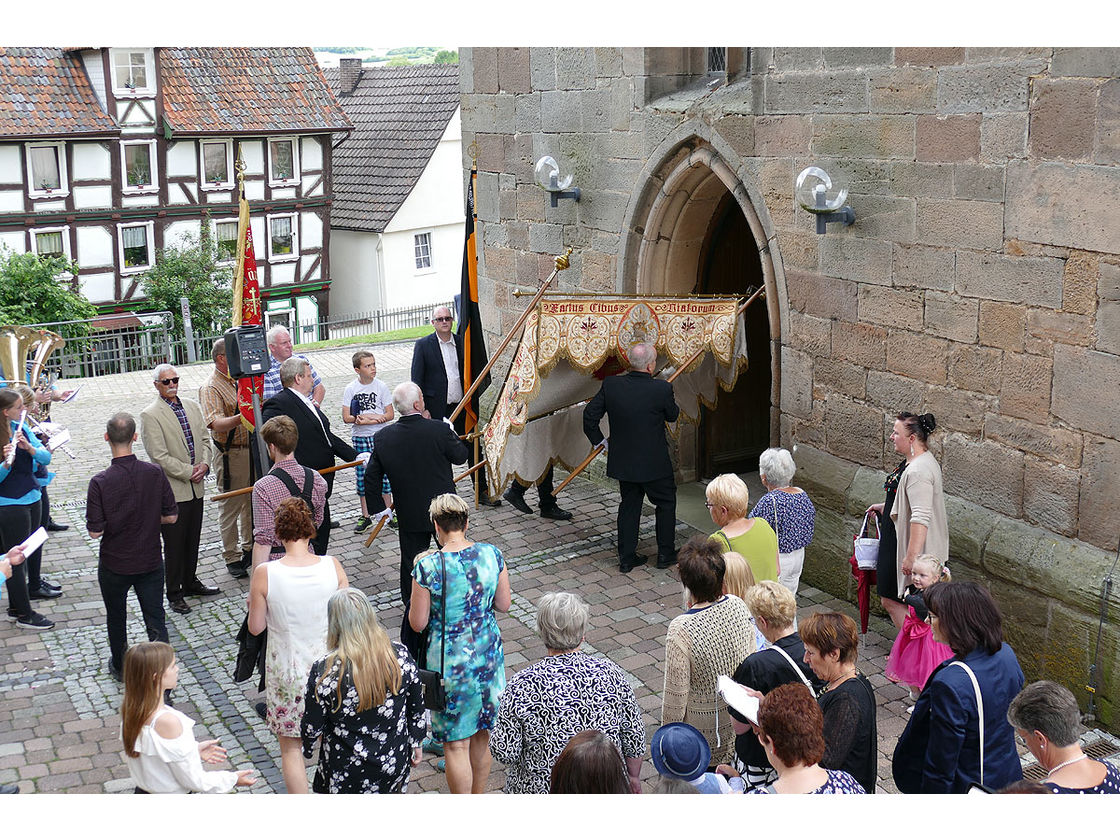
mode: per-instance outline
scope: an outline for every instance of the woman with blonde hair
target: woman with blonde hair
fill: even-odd
[[[759,517],[747,518],[750,508],[749,491],[745,483],[736,474],[720,474],[708,484],[705,491],[707,508],[713,521],[720,529],[709,537],[720,545],[721,552],[734,551],[743,556],[750,565],[756,582],[779,579],[780,569],[777,538],[769,523]]]
[[[337,590],[328,601],[328,654],[312,666],[307,684],[301,730],[305,758],[312,758],[315,742],[322,738],[319,762],[312,789],[320,793],[406,793],[411,768],[421,761],[421,746],[426,730],[422,686],[415,663],[403,645],[392,643],[365,594],[354,587]]]
[[[508,612],[511,602],[509,576],[501,553],[494,545],[473,542],[464,537],[468,526],[468,506],[457,494],[445,493],[432,500],[429,510],[441,550],[418,557],[412,572],[413,579],[408,620],[413,630],[420,634],[430,626],[425,667],[442,672],[447,700],[446,709],[432,712],[433,739],[444,743],[448,787],[452,793],[484,793],[491,765],[490,731],[496,724],[499,697],[506,685],[503,645],[494,611]]]
[[[309,540],[316,534],[310,510],[303,498],[291,497],[281,502],[275,512],[275,534],[285,547],[285,555],[254,568],[250,587],[248,630],[255,635],[269,629],[265,668],[265,684],[268,726],[280,741],[281,767],[287,792],[303,794],[309,792],[301,742],[301,719],[304,711],[307,677],[312,665],[327,649],[327,602],[334,592],[348,585],[347,576],[336,558],[316,556],[310,549]]]
[[[723,593],[735,596],[746,602],[747,598],[747,593],[756,583],[750,566],[744,558],[738,552],[724,552],[722,556],[724,560],[725,568]],[[755,640],[755,649],[760,650],[767,645],[765,638],[755,625],[753,615],[750,619]]]
[[[172,647],[164,642],[149,642],[131,646],[125,654],[123,667],[124,695],[121,707],[121,734],[128,768],[137,793],[225,793],[237,787],[251,786],[255,781],[252,770],[204,772],[202,762],[216,764],[225,761],[226,752],[215,739],[196,742],[191,732],[195,723],[190,717],[164,703],[165,691],[176,687],[179,670]]]

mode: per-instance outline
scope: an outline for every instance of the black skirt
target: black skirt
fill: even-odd
[[[888,481],[889,489],[886,490],[883,513],[879,519],[879,550],[876,570],[877,582],[877,591],[880,597],[901,601],[897,588],[898,565],[897,560],[897,541],[896,530],[890,515],[895,499],[898,484],[897,479],[893,482]]]

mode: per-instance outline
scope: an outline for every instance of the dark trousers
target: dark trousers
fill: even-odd
[[[324,502],[323,519],[322,523],[317,529],[316,535],[310,542],[311,547],[315,554],[321,556],[326,556],[331,530],[331,515],[329,505],[329,500],[333,487],[334,473],[323,476],[327,484],[327,492]]]
[[[186,502],[178,502],[178,517],[175,523],[161,525],[164,551],[167,595],[169,600],[182,599],[184,586],[192,585],[197,579],[197,569],[203,517],[203,499],[194,499]]]
[[[675,556],[674,534],[675,524],[676,488],[674,477],[670,476],[646,482],[635,482],[619,481],[621,496],[617,519],[619,563],[632,563],[636,558],[639,526],[643,497],[647,497],[655,507],[655,525],[659,559],[669,560]]]
[[[40,526],[40,501],[36,501],[30,504],[20,505],[0,505],[0,551],[5,553],[12,548],[24,542],[28,536]],[[33,612],[28,592],[40,586],[41,550],[40,548],[26,558],[25,563],[12,567],[12,575],[7,582],[7,590],[10,601],[10,609],[19,617],[26,617]]]
[[[421,635],[412,629],[408,619],[411,594],[412,570],[416,556],[429,548],[435,537],[434,531],[408,531],[401,529],[398,533],[399,545],[401,554],[400,567],[400,584],[401,598],[404,605],[404,615],[401,628],[400,640],[417,658],[423,656],[423,651],[419,650],[421,643],[420,639]]]
[[[556,498],[553,492],[553,480],[554,472],[551,464],[537,486],[540,504],[543,511],[556,506]],[[519,483],[515,478],[510,485],[509,492],[523,498],[528,487]]]
[[[135,590],[147,631],[148,641],[169,642],[162,597],[164,586],[164,572],[162,567],[147,572],[135,574],[119,574],[110,570],[102,563],[98,568],[98,580],[105,607],[110,653],[113,666],[119,673],[123,668],[123,657],[127,648],[127,596],[130,588]]]

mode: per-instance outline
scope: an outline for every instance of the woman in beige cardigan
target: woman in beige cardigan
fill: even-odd
[[[901,595],[909,584],[913,562],[921,554],[932,554],[944,563],[948,563],[949,541],[941,469],[928,447],[928,438],[936,428],[936,420],[933,414],[916,415],[903,410],[897,417],[890,437],[897,452],[906,458],[906,466],[901,475],[890,516],[896,530],[897,592]],[[907,613],[906,605],[898,600],[883,598],[882,602],[896,627],[900,629]],[[882,514],[883,504],[871,506]]]

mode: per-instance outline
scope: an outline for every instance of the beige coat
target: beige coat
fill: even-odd
[[[163,469],[172,488],[176,502],[184,502],[204,497],[204,482],[191,482],[190,478],[194,464],[202,463],[211,464],[209,434],[199,404],[193,400],[180,396],[194,440],[195,456],[192,463],[184,433],[174,411],[163,399],[158,397],[141,412],[141,438],[149,460]]]
[[[891,518],[895,525],[897,537],[897,572],[898,592],[900,596],[911,581],[911,577],[902,573],[902,562],[906,555],[909,541],[911,524],[922,524],[928,528],[924,548],[920,553],[936,555],[943,563],[948,563],[949,543],[941,470],[934,456],[927,451],[914,459],[903,472],[891,513]]]

